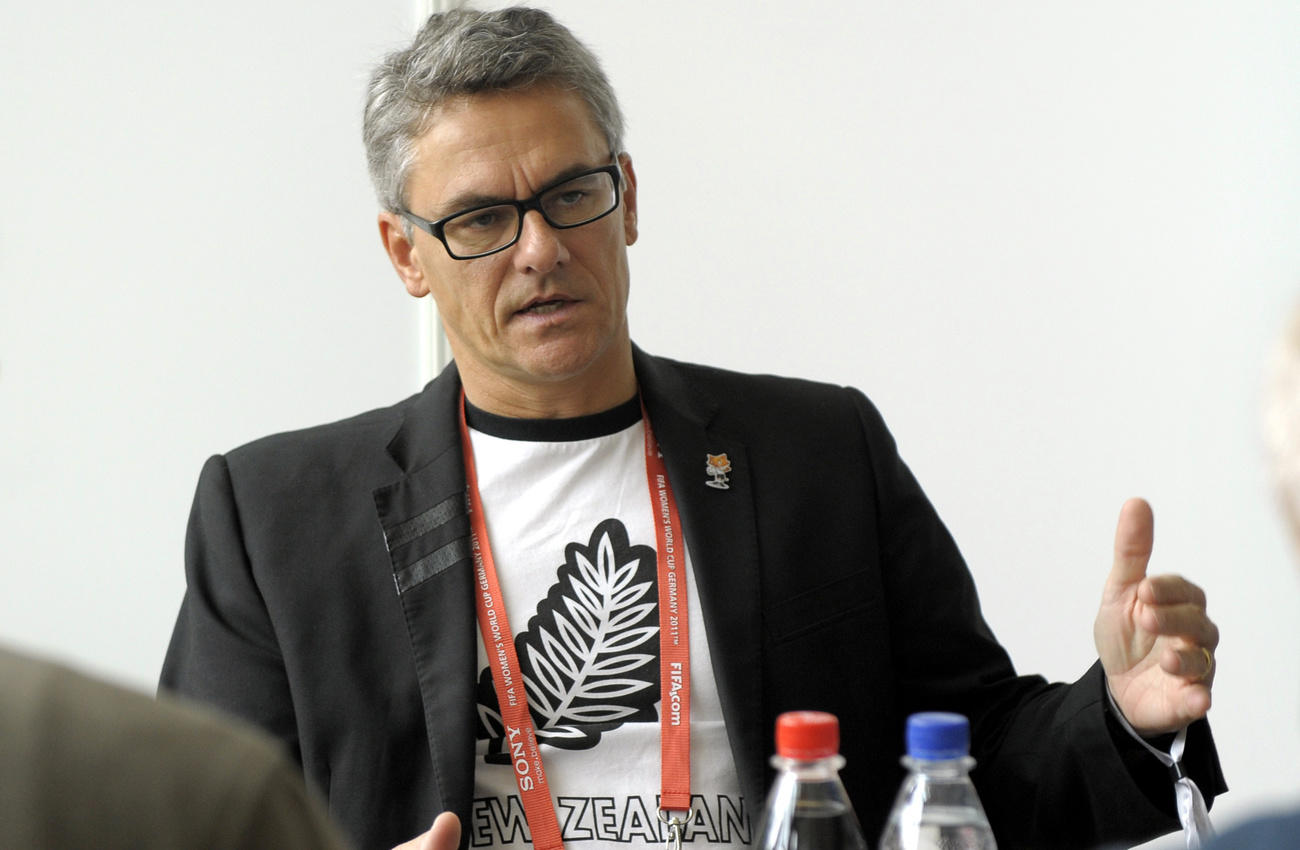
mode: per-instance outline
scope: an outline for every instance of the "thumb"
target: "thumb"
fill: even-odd
[[[408,841],[396,846],[391,850],[456,850],[459,844],[461,831],[458,817],[450,811],[444,811],[436,817],[433,823],[428,831]]]
[[[458,817],[450,811],[444,811],[435,819],[429,831],[424,837],[424,841],[420,846],[420,850],[456,850],[460,841],[461,830]]]
[[[1144,499],[1133,498],[1126,501],[1121,509],[1116,530],[1114,549],[1114,562],[1107,580],[1107,588],[1116,590],[1133,585],[1145,577],[1148,563],[1152,553],[1154,520],[1152,509]]]

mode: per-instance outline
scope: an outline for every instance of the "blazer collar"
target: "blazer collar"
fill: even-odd
[[[449,365],[417,395],[412,398],[404,420],[386,448],[403,473],[409,474],[429,464],[449,450],[459,451],[459,418],[458,407],[461,385],[457,368],[454,362]]]

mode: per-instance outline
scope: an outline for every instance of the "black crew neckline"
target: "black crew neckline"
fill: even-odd
[[[572,418],[550,419],[531,419],[500,416],[475,407],[466,398],[465,405],[466,421],[469,427],[490,436],[510,440],[537,442],[566,442],[593,439],[617,433],[640,421],[642,413],[639,396],[634,396],[627,401],[602,412]]]

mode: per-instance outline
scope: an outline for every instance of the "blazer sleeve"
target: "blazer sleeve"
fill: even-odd
[[[972,754],[978,762],[972,775],[1001,847],[1087,848],[1113,842],[1139,842],[1178,828],[1171,779],[1162,765],[1127,734],[1110,714],[1099,662],[1073,684],[1050,684],[1040,676],[1019,676],[982,615],[973,579],[952,538],[901,457],[879,413],[863,394],[851,390],[860,417],[873,477],[882,572],[900,711],[904,714],[941,707],[968,715],[972,725]],[[1225,788],[1208,725],[1202,720],[1190,730],[1185,766],[1208,800]]]
[[[240,514],[225,457],[212,456],[202,468],[189,520],[185,551],[187,586],[161,673],[160,688],[206,703],[255,723],[283,741],[296,760],[301,761],[291,690],[272,622],[247,556]]]

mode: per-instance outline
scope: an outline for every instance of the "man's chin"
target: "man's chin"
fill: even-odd
[[[592,397],[601,397],[620,392],[627,386],[634,386],[635,380],[631,370],[630,342],[612,343],[600,349],[556,347],[531,352],[531,356],[517,364],[519,379],[540,389],[550,388],[567,394],[577,387]],[[627,347],[622,357],[615,348],[619,344]]]
[[[562,385],[589,378],[597,380],[605,370],[598,363],[598,358],[577,356],[566,357],[553,356],[542,358],[533,358],[520,364],[517,373],[523,381],[539,385]]]
[[[622,360],[619,354],[619,346],[625,346],[630,359],[630,342],[620,340],[558,339],[532,347],[521,353],[518,363],[519,370],[539,383],[564,383],[584,378],[617,380],[620,376],[616,373]]]

